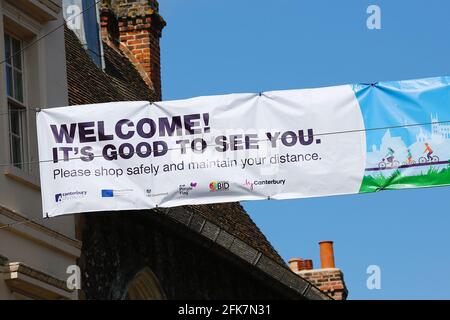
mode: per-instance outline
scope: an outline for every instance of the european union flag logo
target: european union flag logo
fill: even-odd
[[[100,192],[102,193],[102,197],[114,197],[114,193],[113,190],[109,189],[104,189]]]

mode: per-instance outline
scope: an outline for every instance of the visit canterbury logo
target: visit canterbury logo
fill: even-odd
[[[68,200],[75,200],[83,198],[87,196],[87,191],[72,191],[74,192],[59,193],[54,195],[55,202],[58,203]]]
[[[209,186],[210,191],[225,191],[229,190],[230,186],[229,182],[225,181],[214,181],[210,183]]]

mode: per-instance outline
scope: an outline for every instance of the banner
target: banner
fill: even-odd
[[[448,77],[428,79],[339,86],[313,89],[264,92],[260,94],[235,94],[151,103],[147,102],[117,102],[46,109],[39,112],[37,118],[42,197],[44,215],[55,216],[63,214],[99,211],[147,209],[157,207],[268,199],[288,199],[372,192],[388,189],[399,189],[450,185],[450,90]]]

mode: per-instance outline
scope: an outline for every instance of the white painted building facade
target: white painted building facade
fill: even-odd
[[[64,37],[62,0],[0,0],[0,59],[3,63],[0,68],[0,269],[0,299],[78,299],[77,291],[68,290],[66,283],[68,266],[76,265],[76,259],[80,256],[81,242],[77,240],[75,216],[62,217],[49,220],[42,219],[38,158],[35,120],[36,114],[35,108],[68,105],[68,97]]]

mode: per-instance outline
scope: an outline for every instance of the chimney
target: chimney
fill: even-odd
[[[102,39],[109,44],[118,47],[132,62],[137,68],[145,82],[155,90],[157,100],[162,100],[161,83],[160,58],[160,40],[162,31],[166,24],[164,20],[159,14],[159,3],[155,0],[103,0],[100,13]]]
[[[333,245],[333,241],[322,241],[320,243],[319,241],[320,248],[321,269],[331,268],[335,268],[334,256]]]
[[[327,294],[336,300],[345,300],[349,294],[345,284],[343,272],[335,266],[333,245],[333,241],[319,241],[320,250],[321,268],[319,269],[313,269],[313,265],[312,260],[305,260],[298,258],[289,259],[289,266],[292,271],[298,275],[311,283],[323,292]]]

